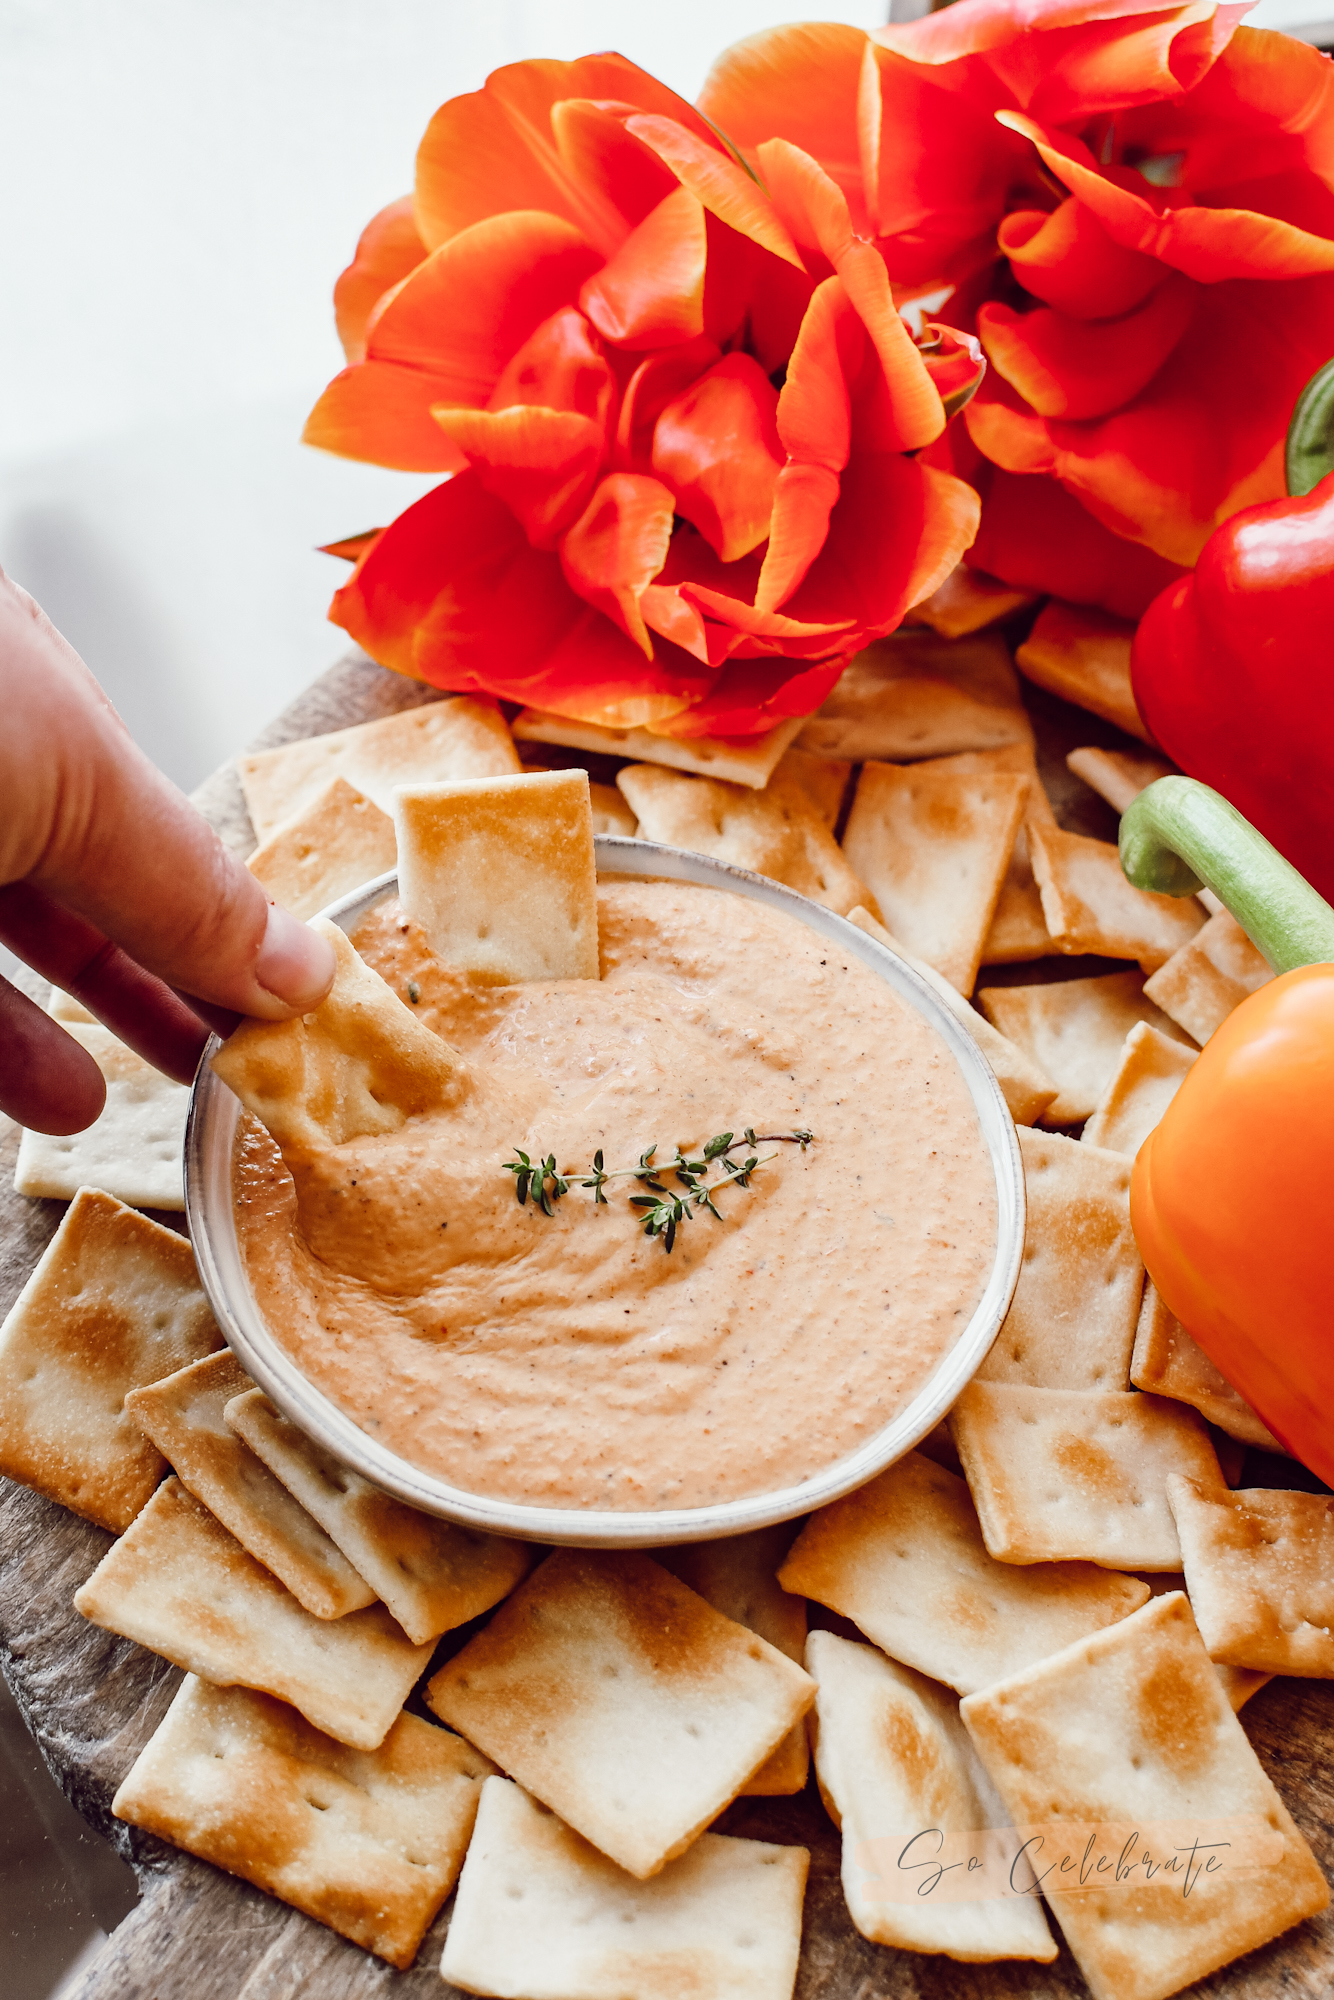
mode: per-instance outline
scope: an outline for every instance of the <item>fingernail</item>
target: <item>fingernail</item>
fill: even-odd
[[[280,906],[270,904],[264,939],[253,969],[258,985],[284,1005],[304,1013],[316,1007],[329,990],[336,968],[335,954],[327,940]]]

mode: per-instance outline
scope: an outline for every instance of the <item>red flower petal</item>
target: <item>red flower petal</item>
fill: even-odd
[[[653,472],[675,492],[677,511],[696,526],[725,562],[746,555],[767,537],[777,476],[784,460],[775,422],[777,394],[756,362],[744,353],[728,355],[666,406],[654,431]]]
[[[594,420],[604,432],[608,431],[616,403],[616,381],[597,338],[578,309],[567,305],[537,327],[509,361],[498,379],[486,406],[494,412],[523,403],[576,413]]]
[[[636,368],[622,395],[613,456],[618,469],[647,472],[651,465],[654,428],[661,413],[672,400],[722,357],[715,343],[702,336],[695,341],[651,355]]]
[[[381,210],[361,234],[352,263],[341,273],[333,291],[337,331],[349,364],[364,360],[366,325],[372,310],[382,295],[403,280],[428,253],[416,226],[414,199],[409,195]]]
[[[583,310],[605,338],[627,349],[641,349],[691,340],[703,334],[706,257],[705,211],[695,197],[679,183],[630,235],[603,269],[585,282],[579,298]]]
[[[515,522],[537,550],[552,550],[585,507],[595,483],[605,441],[603,427],[582,414],[519,403],[496,413],[436,404],[431,412],[446,436],[458,446],[481,486],[512,510]]]
[[[1188,280],[1174,275],[1137,309],[1119,319],[1090,321],[1045,308],[1022,314],[1001,303],[986,303],[978,315],[979,332],[989,360],[1039,416],[1077,420],[1100,417],[1125,405],[1145,388],[1174,350],[1191,321],[1198,294]]]
[[[449,396],[455,385],[447,378],[385,363],[367,362],[345,369],[327,386],[306,422],[301,441],[339,455],[407,471],[456,471],[466,463],[464,456],[431,418],[431,400]]]
[[[654,649],[639,606],[642,594],[662,567],[671,540],[674,510],[673,493],[654,479],[628,473],[613,473],[600,482],[583,514],[560,544],[560,562],[567,581],[582,598],[612,619],[650,660]]]
[[[710,690],[664,725],[658,724],[659,733],[690,741],[703,736],[742,739],[768,731],[790,718],[809,715],[826,699],[844,670],[849,654],[845,652],[815,665],[787,658],[732,659],[711,681]]]
[[[570,225],[545,214],[502,214],[479,223],[431,254],[391,296],[373,319],[368,333],[368,358],[418,369],[451,382],[450,400],[479,408],[486,403],[515,351],[560,307],[573,304],[584,280],[599,263],[597,255]]]
[[[790,616],[812,623],[850,617],[867,639],[894,630],[907,608],[933,592],[973,541],[980,512],[976,491],[952,476],[895,454],[854,454],[843,473],[824,548],[785,608]]]
[[[988,469],[979,531],[968,556],[971,564],[1019,588],[1049,593],[1069,602],[1098,607],[1122,618],[1137,619],[1161,590],[1185,572],[1151,550],[1114,534],[1081,506],[1078,500],[1051,477],[1017,475]]]
[[[1157,259],[1114,242],[1087,205],[1071,196],[1052,212],[1017,210],[1003,218],[997,234],[998,246],[1025,289],[1047,304],[1082,319],[1112,319],[1138,306],[1163,279],[1163,268]]]
[[[756,594],[756,605],[771,611],[783,604],[801,582],[825,542],[830,514],[839,496],[839,474],[847,462],[851,446],[851,401],[849,384],[860,375],[866,360],[869,338],[838,276],[823,281],[813,295],[795,344],[777,407],[777,428],[789,460],[780,474],[775,493],[768,547]]]

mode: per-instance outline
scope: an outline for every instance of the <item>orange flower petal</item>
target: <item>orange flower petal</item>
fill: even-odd
[[[1147,548],[1116,535],[1085,510],[1076,498],[1050,477],[1017,475],[988,469],[979,532],[970,552],[970,563],[1016,587],[1050,593],[1077,604],[1097,606],[1122,618],[1139,619],[1155,596],[1185,572]]]
[[[822,464],[789,461],[780,474],[775,493],[770,533],[756,603],[767,611],[782,605],[800,585],[827,539],[830,516],[840,494],[839,475]]]
[[[381,210],[361,234],[353,261],[335,282],[334,297],[336,328],[349,364],[364,360],[367,320],[379,299],[408,275],[428,254],[416,225],[413,197],[407,196]]]
[[[448,472],[460,469],[467,461],[430,417],[431,400],[448,396],[454,385],[449,379],[385,363],[367,362],[345,369],[328,385],[308,418],[302,434],[303,442],[345,457],[408,471]]]
[[[839,476],[851,450],[851,402],[849,383],[859,375],[866,359],[869,338],[838,276],[825,280],[815,291],[799,331],[777,407],[777,427],[789,459],[777,482],[769,539],[755,600],[765,610],[777,610],[799,585],[822,547],[839,490]]]
[[[553,130],[552,113],[557,102],[568,99],[623,102],[677,121],[709,144],[708,128],[687,103],[623,57],[612,54],[566,62],[529,60],[494,71],[481,91],[449,100],[433,117],[417,154],[416,215],[423,239],[432,250],[471,225],[504,210],[538,209],[563,218],[608,256],[646,211],[625,213],[613,188],[581,179],[579,153],[563,154]]]
[[[534,331],[505,367],[487,404],[493,412],[522,403],[573,412],[594,420],[606,432],[616,405],[616,381],[599,342],[581,313],[573,306],[561,308]]]
[[[652,471],[675,492],[677,511],[695,525],[725,562],[746,555],[767,537],[776,481],[785,457],[774,421],[778,395],[757,363],[744,353],[733,353],[716,365],[667,405],[655,426]]]
[[[980,505],[975,489],[952,476],[896,454],[854,454],[843,473],[825,544],[802,584],[786,604],[787,614],[812,624],[851,616],[865,640],[895,629],[910,606],[932,593],[975,538]]]
[[[431,411],[445,435],[455,443],[486,490],[504,501],[535,548],[550,551],[582,511],[594,486],[604,444],[603,427],[580,413],[520,404],[495,413],[437,405]]]
[[[510,358],[536,328],[562,306],[573,304],[584,280],[599,263],[597,255],[569,224],[550,216],[528,212],[499,215],[479,223],[436,250],[389,297],[370,322],[367,358],[421,370],[450,385],[445,396],[437,389],[434,398],[481,407],[487,402]]]
[[[627,128],[651,147],[710,213],[799,270],[804,268],[799,252],[767,196],[750,175],[712,140],[705,142],[671,118],[640,114],[626,120]]]
[[[1024,288],[1047,304],[1079,318],[1096,320],[1117,317],[1139,305],[1164,278],[1159,260],[1114,242],[1087,205],[1071,196],[1053,212],[1020,209],[1004,217],[998,231],[997,244]]]
[[[581,597],[612,619],[650,660],[654,649],[639,607],[642,594],[662,567],[671,540],[674,510],[673,494],[657,480],[629,473],[612,473],[599,483],[582,516],[562,539],[559,554],[566,579]]]
[[[1079,420],[1100,417],[1120,408],[1144,389],[1172,353],[1190,323],[1198,294],[1188,280],[1174,275],[1141,306],[1119,319],[1088,321],[1043,307],[1024,315],[1001,303],[984,304],[978,316],[979,335],[993,365],[1039,416]]]
[[[608,245],[608,255],[615,255],[628,230],[634,230],[678,184],[670,169],[626,127],[625,120],[639,109],[634,103],[608,104],[575,97],[555,103],[550,111],[552,136],[564,169],[578,186],[616,209],[621,219],[618,240]]]
[[[586,281],[580,293],[580,305],[604,338],[624,348],[641,349],[688,341],[702,335],[706,262],[705,210],[690,191],[678,183],[636,228],[602,270]]]

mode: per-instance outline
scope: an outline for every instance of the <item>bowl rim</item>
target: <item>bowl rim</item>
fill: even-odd
[[[209,1065],[221,1042],[213,1035],[201,1057],[191,1093],[184,1148],[185,1213],[201,1281],[225,1340],[257,1385],[313,1441],[380,1489],[420,1510],[472,1529],[549,1544],[601,1548],[652,1547],[720,1538],[794,1519],[853,1491],[892,1465],[937,1425],[986,1355],[1009,1308],[1021,1266],[1025,1221],[1024,1177],[1016,1130],[998,1083],[975,1041],[919,972],[905,959],[836,913],[780,884],[712,857],[624,836],[597,835],[594,852],[601,877],[675,881],[724,890],[780,910],[850,953],[878,975],[937,1030],[956,1059],[972,1098],[996,1180],[997,1245],[988,1281],[966,1327],[903,1409],[869,1439],[822,1470],[784,1488],[700,1507],[627,1512],[534,1505],[470,1493],[387,1449],[311,1382],[266,1325],[246,1276],[237,1237],[231,1191],[233,1141],[242,1105]],[[331,902],[320,914],[349,933],[370,909],[397,890],[396,869]]]

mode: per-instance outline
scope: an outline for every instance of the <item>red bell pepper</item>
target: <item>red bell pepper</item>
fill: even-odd
[[[1242,510],[1213,532],[1193,573],[1166,588],[1151,604],[1139,627],[1131,656],[1134,692],[1142,717],[1162,747],[1186,772],[1220,790],[1324,896],[1334,897],[1334,476],[1330,424],[1334,363],[1314,377],[1299,401],[1287,442],[1289,498]]]
[[[1334,1159],[1334,911],[1219,794],[1186,778],[1168,778],[1151,785],[1128,809],[1121,826],[1122,868],[1137,886],[1170,894],[1191,894],[1204,882],[1218,893],[1280,976],[1243,1001],[1210,1038],[1166,1112],[1136,1156],[1131,1189],[1131,1219],[1142,1256],[1166,1304],[1286,1447],[1325,1481],[1334,1485],[1334,1253],[1329,1201]]]

